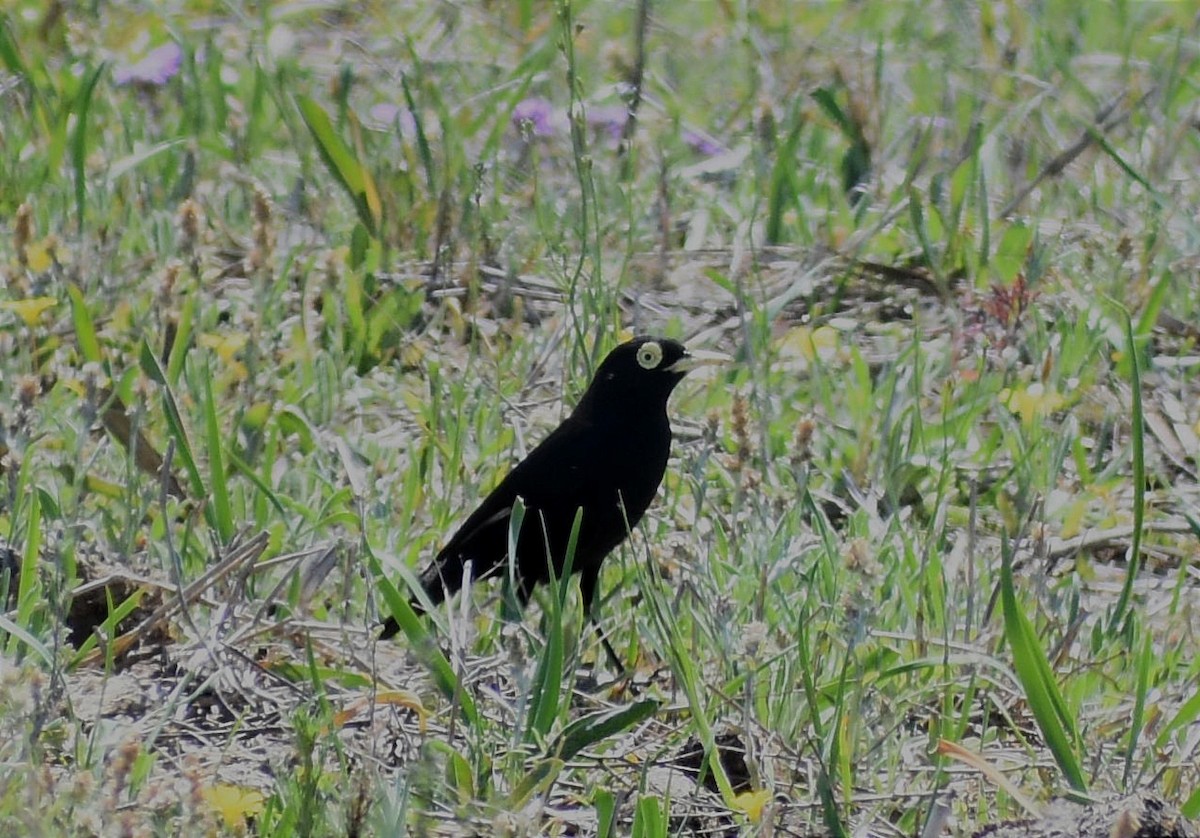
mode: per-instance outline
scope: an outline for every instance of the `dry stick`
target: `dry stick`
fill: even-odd
[[[188,626],[196,636],[200,635],[192,619],[187,607],[188,603],[182,597],[184,587],[182,564],[180,557],[174,546],[171,536],[170,518],[167,503],[167,495],[169,491],[175,445],[175,438],[169,439],[164,458],[160,465],[160,494],[159,501],[164,521],[169,522],[164,528],[164,542],[168,554],[172,580],[180,597],[178,602],[179,610]],[[160,608],[167,606],[171,601],[168,597]]]
[[[1134,527],[1129,524],[1104,530],[1094,531],[1069,539],[1045,538],[1045,552],[1040,556],[1053,560],[1068,557],[1092,548],[1120,543],[1132,536]],[[1171,519],[1159,522],[1146,522],[1142,528],[1143,532],[1155,532],[1167,534],[1179,534],[1193,532],[1189,524],[1178,519]],[[1000,587],[998,582],[993,588],[984,617],[985,623],[990,620],[1000,593]],[[1029,560],[1038,557],[1037,553],[1018,557],[1014,548],[1013,571],[1023,567]],[[1026,541],[1026,533],[1032,521],[1033,510],[1018,536],[1013,539],[1018,546]],[[1149,549],[1148,545],[1142,544],[1142,551]]]
[[[1033,180],[1028,183],[1015,194],[999,213],[997,217],[1004,218],[1012,214],[1025,198],[1045,180],[1061,174],[1066,167],[1097,141],[1098,137],[1109,132],[1129,119],[1134,110],[1138,109],[1156,92],[1156,88],[1151,88],[1136,101],[1133,106],[1119,113],[1114,113],[1123,96],[1119,95],[1102,107],[1097,114],[1093,125],[1085,129],[1077,140],[1052,159]]]
[[[1124,525],[1102,530],[1091,531],[1070,539],[1051,538],[1047,539],[1046,556],[1051,559],[1061,559],[1092,548],[1104,546],[1112,546],[1122,544],[1132,536],[1134,529],[1133,525]],[[1179,519],[1168,519],[1157,522],[1146,522],[1142,528],[1144,532],[1155,532],[1165,534],[1187,534],[1193,531],[1186,521]],[[1148,549],[1148,545],[1142,544],[1142,550]]]
[[[627,117],[622,130],[622,135],[618,149],[622,160],[621,180],[628,181],[633,175],[633,158],[630,152],[637,125],[638,113],[643,95],[643,89],[646,59],[645,38],[648,25],[650,0],[640,0],[635,31],[635,60],[629,78],[629,83],[631,90],[627,107]]]
[[[179,590],[179,596],[164,603],[133,629],[116,639],[116,653],[121,654],[176,611],[197,600],[207,588],[224,578],[244,564],[256,560],[265,550],[269,543],[269,535],[265,531],[257,534],[243,544],[233,546],[229,555],[188,586]],[[95,652],[83,661],[89,664],[97,660],[99,652]]]
[[[256,629],[263,623],[268,611],[282,600],[282,592],[301,568],[301,561],[319,553],[319,558],[305,570],[301,580],[300,602],[306,604],[311,601],[320,583],[324,581],[337,557],[337,543],[331,543],[323,547],[316,547],[277,557],[257,565],[253,570],[260,572],[277,565],[284,564],[292,565],[281,577],[265,597],[248,624],[235,631],[228,642],[232,643]]]

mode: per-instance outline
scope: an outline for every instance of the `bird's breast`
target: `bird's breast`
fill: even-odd
[[[613,445],[607,447],[611,454],[602,470],[608,473],[608,483],[612,490],[609,494],[609,502],[622,504],[632,523],[641,516],[652,501],[662,480],[669,456],[670,440],[670,431],[668,427],[644,427],[626,428]]]

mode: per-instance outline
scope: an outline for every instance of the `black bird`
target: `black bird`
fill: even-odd
[[[641,519],[658,490],[668,459],[672,433],[666,411],[668,397],[687,372],[699,366],[722,363],[729,359],[717,353],[690,351],[674,340],[641,335],[617,347],[605,358],[574,411],[512,470],[469,517],[419,577],[429,601],[437,605],[463,586],[465,565],[470,561],[472,578],[484,578],[501,573],[507,567],[509,520],[516,498],[522,498],[526,511],[515,548],[517,597],[525,606],[536,584],[548,581],[550,563],[560,577],[577,510],[583,509],[571,570],[581,574],[580,590],[586,610],[615,666],[621,665],[600,629],[594,610],[596,589],[603,561]],[[400,629],[394,617],[384,622],[380,638],[392,637]],[[410,604],[421,611],[415,595]]]

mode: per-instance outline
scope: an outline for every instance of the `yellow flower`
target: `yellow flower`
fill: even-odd
[[[12,311],[18,315],[28,327],[34,326],[45,311],[57,305],[58,299],[51,297],[35,297],[22,300],[8,301],[0,303],[0,308]]]
[[[239,351],[243,348],[247,341],[246,334],[229,334],[205,333],[198,336],[199,345],[211,349],[226,363],[231,363]]]
[[[808,326],[798,326],[788,330],[779,341],[779,352],[785,358],[799,359],[805,369],[816,359],[828,359],[834,355],[839,345],[839,334],[834,328],[827,326],[820,326],[814,329]]]
[[[1037,419],[1058,410],[1065,402],[1064,397],[1052,388],[1047,388],[1038,381],[1024,389],[1003,389],[999,395],[1001,401],[1026,424],[1031,424]]]
[[[771,792],[765,789],[755,791],[749,791],[738,794],[734,799],[734,806],[744,814],[753,823],[759,823],[766,805],[771,799]]]
[[[264,796],[255,790],[228,784],[219,784],[204,788],[203,795],[207,803],[221,815],[228,827],[233,828],[243,824],[248,817],[261,814],[264,808]]]
[[[48,236],[40,241],[32,243],[25,250],[26,263],[29,269],[37,274],[49,270],[53,263],[53,250],[57,243],[53,236]]]

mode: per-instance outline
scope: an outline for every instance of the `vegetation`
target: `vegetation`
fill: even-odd
[[[0,834],[512,835],[839,834],[970,833],[1060,796],[1148,790],[1200,816],[1200,660],[1196,613],[1200,449],[1198,24],[1188,4],[1114,2],[540,3],[9,3],[0,14],[0,646]],[[575,580],[540,594],[522,620],[506,620],[499,586],[482,585],[385,644],[375,642],[377,620],[402,607],[415,572],[509,466],[563,416],[603,354],[630,332],[655,332],[737,355],[735,366],[683,382],[671,404],[677,439],[661,496],[600,580],[604,628],[634,677],[617,684],[583,618]]]

